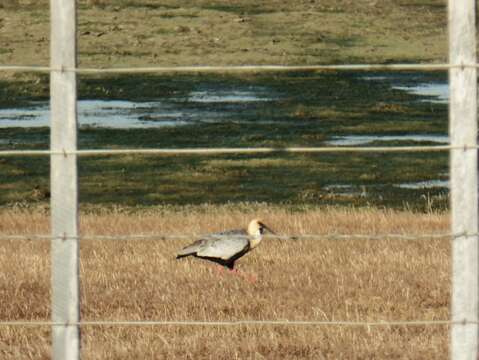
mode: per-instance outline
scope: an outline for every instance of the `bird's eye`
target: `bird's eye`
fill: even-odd
[[[264,227],[260,227],[259,230],[260,234],[264,234],[265,228]]]

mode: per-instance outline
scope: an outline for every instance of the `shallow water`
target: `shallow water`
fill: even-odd
[[[411,74],[381,74],[364,78],[363,74],[307,76],[302,74],[263,80],[250,79],[227,81],[222,78],[193,80],[183,79],[171,85],[165,80],[157,87],[165,90],[154,94],[149,93],[150,86],[156,86],[155,79],[146,79],[145,92],[135,93],[125,91],[125,100],[83,99],[78,101],[79,126],[91,128],[80,132],[79,143],[82,148],[111,147],[148,147],[236,146],[362,146],[376,143],[382,146],[428,142],[438,144],[447,144],[447,86],[443,77]],[[313,201],[327,193],[324,201],[347,201],[352,197],[359,201],[383,204],[388,201],[416,201],[410,194],[424,193],[441,194],[447,191],[446,156],[423,157],[406,155],[415,163],[413,171],[402,171],[409,163],[400,156],[386,158],[398,163],[396,167],[381,156],[358,155],[344,160],[328,154],[321,160],[317,178],[298,162],[299,179],[279,181],[278,190],[284,187],[285,191],[275,191],[263,196],[267,199],[294,201],[298,198]],[[0,140],[1,148],[48,148],[48,129],[24,129],[37,127],[49,127],[49,101],[32,101],[26,106],[11,108],[0,108],[0,127],[5,135]],[[269,178],[267,162],[258,162],[259,175],[251,187],[245,186],[244,199],[256,198],[257,185]],[[296,197],[294,190],[303,189],[303,182],[307,183],[304,191]],[[271,167],[271,174],[279,174],[277,167]],[[378,170],[381,165],[388,165],[388,171]],[[241,162],[227,165],[244,167]],[[132,129],[132,131],[116,131],[112,129]],[[184,160],[191,167],[193,160]],[[121,98],[123,94],[110,93]],[[312,159],[307,158],[305,163],[310,164]],[[8,129],[19,126],[23,129]],[[397,177],[390,172],[398,173]]]
[[[332,184],[324,187],[325,190],[341,194],[357,194],[366,197],[368,196],[368,189],[375,188],[375,189],[389,186],[384,184],[364,185],[342,184]],[[448,189],[449,187],[449,180],[428,180],[426,181],[411,182],[405,183],[393,184],[394,187],[405,189],[409,189],[413,190],[441,188]]]
[[[110,100],[78,100],[78,117],[80,126],[90,126],[114,128],[142,128],[180,125],[192,121],[200,116],[192,113],[181,112],[180,109],[173,108],[160,102],[150,102],[146,103],[126,101]],[[49,126],[50,112],[50,107],[48,102],[34,102],[30,107],[17,109],[0,109],[0,127],[42,127]]]
[[[326,142],[327,145],[340,146],[348,146],[365,145],[377,141],[409,141],[424,142],[447,143],[449,142],[449,137],[442,135],[425,135],[408,134],[404,135],[358,135],[342,136],[334,137],[330,140]]]
[[[266,95],[265,89],[255,88],[257,89],[243,90],[237,90],[229,91],[219,90],[214,92],[206,90],[202,91],[198,91],[190,92],[188,99],[189,102],[208,103],[240,103],[255,102],[270,101],[274,99]]]
[[[235,104],[270,101],[272,99],[265,96],[259,89],[257,93],[252,90],[243,91],[239,90],[229,91],[221,90],[217,91],[212,90],[208,91],[193,91],[185,98],[172,98],[146,102],[139,102],[123,100],[78,100],[78,118],[80,126],[86,126],[116,128],[146,128],[183,125],[188,123],[217,121],[218,119],[228,115],[227,111],[222,112],[206,110],[202,108],[189,109],[183,106],[185,102],[192,103],[211,104]],[[42,127],[49,126],[50,112],[49,102],[31,102],[28,107],[0,109],[0,127]]]
[[[408,183],[397,184],[393,186],[395,186],[400,188],[409,189],[422,189],[443,188],[449,188],[449,181],[447,180],[430,180],[428,181],[424,181]]]
[[[413,86],[397,86],[392,88],[406,91],[413,94],[433,97],[430,99],[425,99],[421,101],[425,101],[435,103],[448,103],[449,95],[449,88],[448,84],[442,83],[424,83]]]
[[[446,81],[418,82],[411,85],[395,84],[395,81],[390,79],[395,78],[392,76],[364,76],[363,79],[369,81],[390,81],[392,89],[401,90],[405,91],[411,94],[417,95],[422,97],[426,96],[426,99],[422,98],[421,97],[420,101],[435,103],[441,103],[445,104],[448,103],[449,95],[449,85]]]
[[[109,128],[155,128],[169,126],[177,126],[194,123],[208,123],[221,121],[242,110],[242,107],[255,106],[265,103],[281,100],[282,95],[277,94],[263,86],[244,86],[244,88],[223,89],[216,86],[210,88],[200,87],[182,97],[172,97],[159,99],[154,101],[142,102],[123,100],[105,100],[99,99],[78,101],[78,117],[80,126],[104,127]],[[30,102],[26,107],[8,108],[0,109],[0,127],[42,127],[49,126],[50,111],[48,101],[40,102]],[[336,137],[327,142],[331,145],[360,145],[375,141],[394,141],[398,140],[429,141],[444,143],[448,141],[445,137],[431,135],[418,135],[412,134],[401,136],[352,136]],[[395,85],[393,80],[390,87],[417,95],[420,101],[428,101],[434,103],[447,103],[448,93],[448,83],[419,83],[413,86],[405,86]],[[372,76],[362,78],[368,81],[386,81],[388,76]],[[257,119],[264,123],[272,122],[267,119]]]

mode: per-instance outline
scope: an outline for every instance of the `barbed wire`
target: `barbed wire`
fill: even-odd
[[[0,71],[20,72],[73,72],[81,74],[144,73],[202,73],[251,72],[262,71],[279,72],[324,71],[330,70],[345,71],[370,71],[393,70],[427,71],[473,68],[479,68],[478,64],[422,63],[410,64],[402,63],[395,64],[352,64],[298,65],[227,65],[205,66],[200,65],[186,66],[157,66],[135,67],[105,67],[91,68],[83,67],[71,68],[67,67],[59,68],[47,66],[4,65],[0,66]]]
[[[317,240],[331,241],[340,240],[370,240],[374,241],[387,240],[402,240],[406,241],[421,240],[434,240],[451,239],[453,240],[458,238],[479,236],[479,233],[457,233],[459,234],[447,233],[415,234],[400,234],[396,233],[374,234],[334,234],[308,234],[286,235],[263,235],[265,239],[284,241]],[[182,234],[178,235],[168,234],[142,234],[120,235],[98,235],[58,236],[43,234],[20,235],[16,234],[0,234],[0,241],[12,241],[16,240],[20,241],[35,240],[51,240],[55,239],[64,240],[77,240],[122,241],[155,241],[188,240],[208,236],[212,236],[207,234]]]
[[[338,326],[361,327],[394,326],[422,326],[467,325],[474,325],[479,324],[478,320],[465,320],[460,321],[448,320],[402,320],[390,321],[386,320],[372,321],[342,321],[289,320],[245,320],[223,321],[174,321],[152,320],[84,320],[77,322],[72,322],[66,323],[60,322],[36,320],[28,321],[19,320],[17,321],[0,321],[0,326],[11,327],[19,326],[23,327],[28,326],[127,326]]]
[[[431,152],[451,150],[461,150],[465,151],[479,148],[477,145],[434,145],[432,146],[412,146],[352,147],[341,147],[337,146],[329,147],[280,147],[276,148],[272,147],[264,148],[185,148],[167,149],[161,148],[151,149],[101,149],[57,151],[47,150],[0,150],[0,156],[42,156],[49,155],[66,156],[70,155],[87,156],[118,155],[128,155],[132,154],[143,155],[207,155],[230,154],[280,153],[329,153],[360,152],[366,153],[407,152]]]

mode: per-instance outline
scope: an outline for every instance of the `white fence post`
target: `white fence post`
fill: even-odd
[[[59,360],[80,359],[80,330],[78,324],[80,312],[79,299],[79,256],[78,229],[78,200],[77,155],[67,153],[77,149],[77,115],[76,102],[77,98],[76,73],[62,70],[76,68],[76,0],[51,0],[51,67],[59,70],[53,70],[50,77],[51,113],[51,151],[63,153],[51,155],[51,196],[52,238],[51,244],[52,262],[52,321],[66,325],[54,325],[52,330],[53,342],[53,358]]]
[[[472,148],[455,150],[450,151],[452,231],[455,234],[469,234],[453,239],[452,320],[456,322],[478,321],[478,304],[479,296],[478,279],[479,275],[478,268],[479,251],[477,234],[478,230],[478,207],[477,150]],[[460,67],[449,70],[450,98],[450,137],[452,146],[477,146],[477,76],[475,68],[467,67]],[[451,65],[476,64],[476,57],[475,0],[449,0],[449,56]],[[477,360],[478,356],[478,325],[473,323],[454,323],[451,329],[451,357],[456,360],[463,359]]]

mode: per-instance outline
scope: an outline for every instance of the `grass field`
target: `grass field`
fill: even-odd
[[[257,277],[255,284],[230,274],[218,275],[214,265],[196,260],[174,260],[174,252],[191,240],[147,241],[82,241],[81,246],[81,312],[83,320],[279,320],[338,320],[361,321],[396,320],[436,320],[449,318],[450,275],[450,245],[448,240],[288,240],[266,239],[259,247],[238,262],[240,271]],[[374,327],[307,326],[165,327],[84,327],[82,334],[83,359],[324,359],[447,359],[448,326]],[[422,234],[448,232],[449,221],[447,213],[417,213],[367,208],[307,208],[293,212],[282,207],[262,205],[236,205],[149,209],[135,212],[127,210],[84,212],[81,217],[81,232],[86,235],[171,234],[198,234],[246,225],[252,217],[260,217],[280,234],[383,234],[387,233]],[[0,292],[2,300],[0,320],[49,320],[50,266],[48,241],[1,241],[0,246]],[[0,358],[5,359],[47,359],[50,355],[50,333],[48,328],[0,328]],[[0,234],[46,234],[49,230],[48,212],[40,210],[3,210],[0,214]]]
[[[441,190],[404,191],[393,184],[446,177],[448,154],[418,155],[373,154],[352,157],[314,156],[174,158],[129,156],[120,158],[101,157],[80,160],[81,230],[84,235],[127,235],[150,234],[192,235],[189,240],[83,240],[81,244],[81,316],[83,320],[325,320],[338,321],[443,320],[449,318],[450,278],[450,244],[448,240],[291,240],[265,239],[261,246],[237,263],[240,270],[257,281],[229,274],[219,274],[213,264],[187,259],[175,261],[174,252],[201,234],[245,225],[254,217],[260,217],[279,234],[424,234],[449,232],[447,193]],[[439,62],[447,60],[446,0],[353,1],[349,0],[252,1],[170,0],[78,0],[78,30],[79,66],[88,67],[203,65]],[[325,72],[301,74],[253,74],[247,75],[79,76],[80,99],[124,99],[140,101],[181,96],[205,86],[234,88],[261,83],[282,96],[268,106],[240,107],[230,120],[242,120],[244,124],[204,124],[154,130],[80,129],[79,148],[96,148],[209,146],[214,138],[220,146],[319,146],[332,135],[391,134],[446,134],[447,105],[427,103],[384,82],[373,83],[360,74]],[[447,359],[448,326],[382,326],[378,327],[243,325],[231,327],[207,326],[83,327],[82,332],[82,359]],[[0,320],[50,320],[50,242],[36,240],[0,241]],[[49,234],[48,159],[4,158],[0,160],[0,235]],[[49,61],[49,12],[47,0],[0,0],[0,65],[47,65]],[[50,359],[51,335],[48,327],[0,327],[0,359]],[[0,72],[0,108],[14,107],[49,98],[48,75]],[[49,145],[49,130],[45,128],[0,128],[0,149],[43,149]],[[368,197],[328,189],[342,181],[367,188]],[[446,74],[433,73],[419,77],[442,80]],[[402,86],[414,75],[399,73]],[[257,118],[274,121],[276,125],[257,123]],[[330,208],[328,203],[352,206]],[[377,182],[386,186],[375,191]]]
[[[242,0],[233,2],[211,0],[191,1],[170,0],[159,3],[154,0],[121,0],[113,2],[104,0],[78,0],[78,25],[79,61],[81,66],[112,66],[226,64],[304,64],[345,62],[444,61],[447,55],[446,0],[402,0],[398,1],[336,0],[313,1],[305,0],[290,2],[271,0],[261,2]],[[0,4],[0,41],[3,45],[0,51],[0,63],[48,65],[49,31],[49,9],[47,0],[3,0]]]

